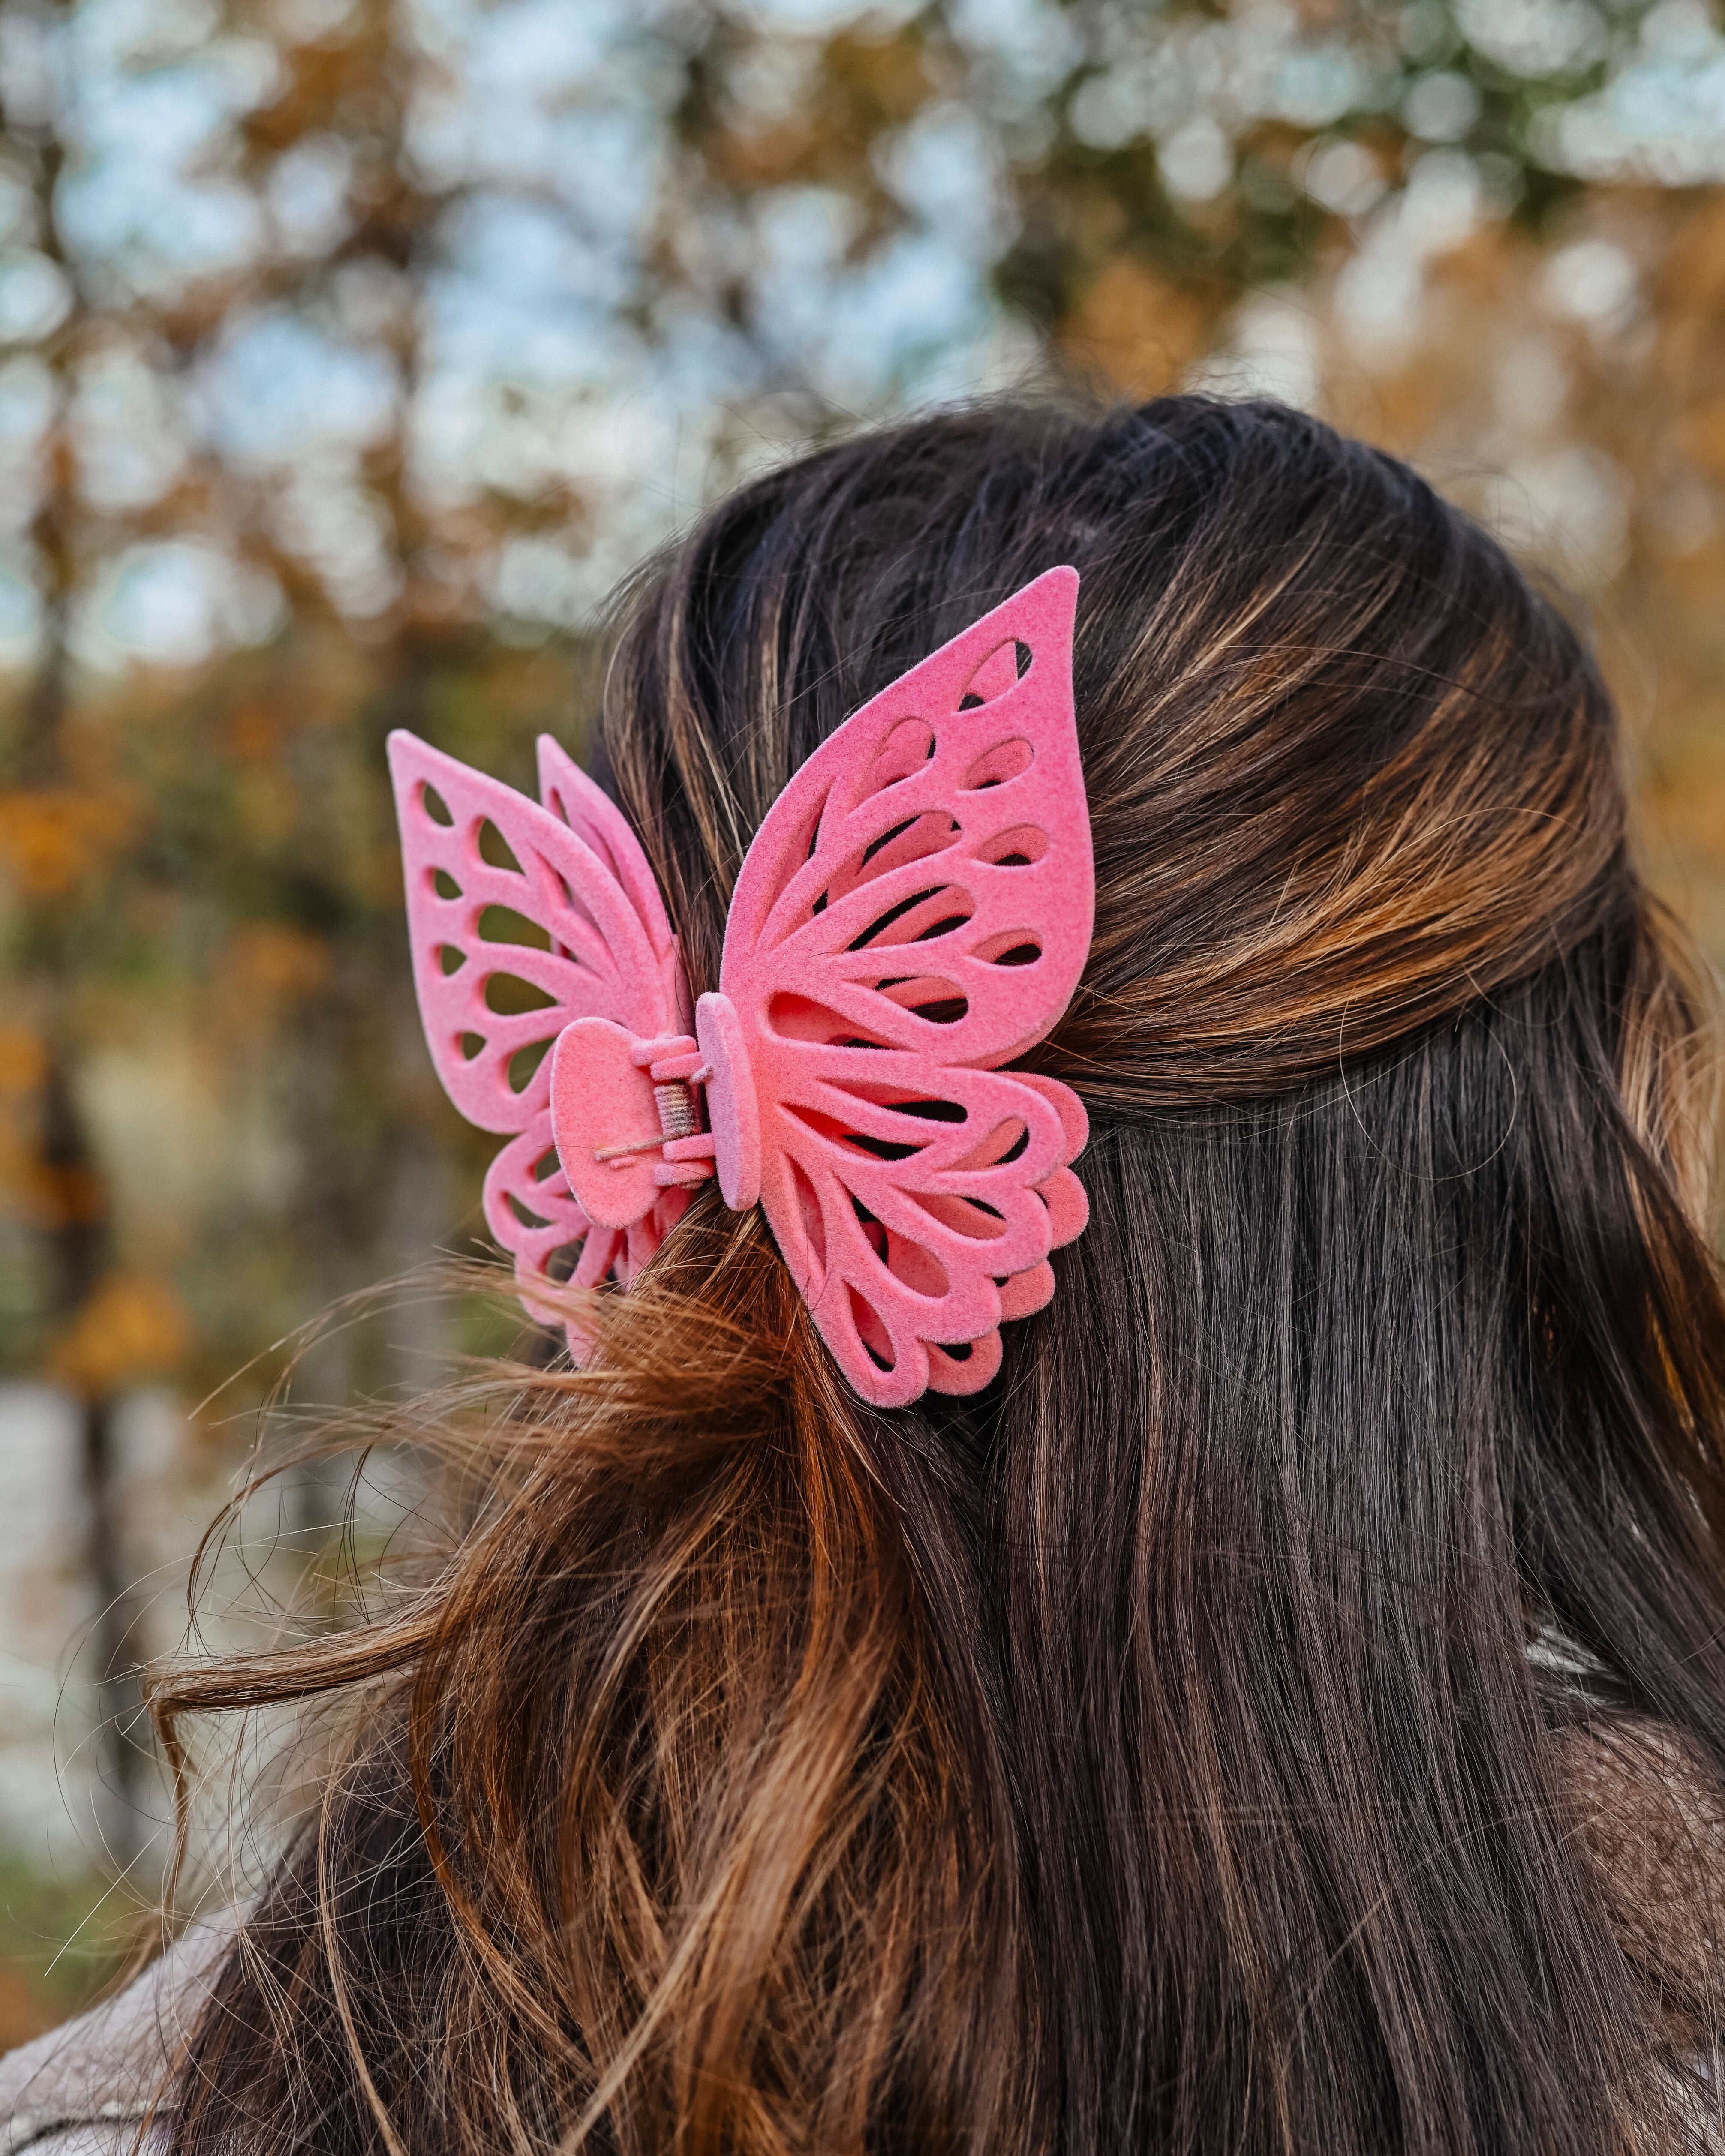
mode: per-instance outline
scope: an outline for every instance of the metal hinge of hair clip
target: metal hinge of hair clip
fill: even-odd
[[[701,1060],[697,1044],[685,1039],[669,1045],[662,1040],[634,1043],[631,1060],[639,1066],[645,1060],[660,1125],[659,1135],[596,1148],[593,1156],[597,1162],[610,1162],[640,1154],[701,1133],[702,1123],[692,1088],[706,1085],[712,1073]]]

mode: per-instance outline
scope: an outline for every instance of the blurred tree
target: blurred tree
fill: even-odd
[[[122,1871],[137,1856],[136,1753],[129,1727],[140,1703],[127,1663],[128,1586],[112,1505],[113,1370],[104,1350],[110,1308],[121,1285],[111,1272],[108,1184],[75,1090],[75,998],[90,904],[127,818],[103,788],[84,789],[69,732],[69,629],[78,577],[79,506],[69,428],[74,359],[90,320],[88,300],[60,239],[56,191],[66,155],[50,100],[31,98],[28,84],[3,106],[8,139],[29,158],[31,219],[41,257],[59,279],[59,319],[41,345],[47,396],[42,481],[28,532],[42,611],[34,664],[27,679],[8,757],[0,821],[19,902],[16,943],[18,1004],[22,1037],[35,1046],[37,1142],[20,1188],[47,1260],[31,1281],[39,1354],[81,1401],[81,1468],[89,1512],[86,1560],[95,1610],[92,1643],[105,1744],[103,1784],[112,1796],[100,1820],[109,1858]]]
[[[1656,643],[1666,675],[1645,755],[1664,874],[1687,888],[1725,952],[1725,744],[1716,719],[1725,449],[1725,35],[1701,0],[1414,0],[1407,5],[953,0],[820,10],[801,0],[0,0],[0,940],[13,992],[0,1034],[0,1367],[56,1373],[85,1398],[104,1667],[122,1646],[121,1557],[107,1493],[110,1403],[145,1378],[214,1383],[342,1292],[473,1234],[484,1150],[436,1092],[410,1005],[382,740],[398,723],[521,783],[541,727],[578,742],[589,625],[616,576],[721,486],[858,415],[1069,367],[1137,397],[1186,382],[1290,394],[1421,460],[1614,615],[1648,625],[1613,647],[1640,711],[1636,651]],[[324,1394],[414,1377],[444,1322],[432,1306],[339,1335],[307,1382]]]

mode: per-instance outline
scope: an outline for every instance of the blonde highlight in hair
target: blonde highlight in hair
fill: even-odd
[[[1725,1762],[1725,1303],[1707,1243],[1717,1060],[1709,976],[1642,889],[1628,854],[1615,716],[1582,642],[1486,537],[1399,465],[1281,408],[1183,398],[1104,414],[1009,403],[865,435],[752,482],[635,583],[620,614],[597,760],[653,859],[696,993],[716,981],[726,898],[748,838],[789,773],[867,696],[1042,567],[1071,560],[1083,577],[1074,672],[1097,864],[1097,934],[1084,985],[1038,1060],[1084,1094],[1091,1220],[984,1394],[881,1414],[844,1389],[757,1213],[733,1216],[706,1189],[628,1296],[568,1295],[589,1358],[499,1366],[409,1413],[456,1471],[459,1533],[413,1593],[353,1631],[160,1679],[162,1726],[265,1702],[331,1702],[343,1745],[244,1929],[170,2094],[173,2148],[726,2156],[1078,2156],[1137,2146],[1280,2155],[1688,2148],[1717,2097],[1693,2067],[1720,2030],[1708,1867],[1686,1861],[1656,1912],[1632,1893],[1577,1788],[1634,1788],[1673,1759],[1678,1803],[1708,1818]]]

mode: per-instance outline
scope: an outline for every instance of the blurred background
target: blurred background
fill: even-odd
[[[521,784],[539,729],[582,747],[594,612],[618,574],[737,478],[857,423],[964,394],[1076,376],[1137,398],[1178,385],[1276,394],[1409,457],[1566,586],[1590,613],[1630,721],[1649,866],[1719,957],[1725,955],[1725,32],[1707,0],[0,0],[0,2036],[16,2041],[87,1993],[162,1862],[162,1799],[131,1671],[182,1638],[187,1558],[256,1435],[291,1335],[336,1297],[473,1244],[485,1152],[435,1087],[412,1005],[382,740],[398,724]],[[296,1371],[295,1399],[331,1403],[425,1382],[460,1335],[448,1304],[423,1295],[327,1333]],[[288,1547],[316,1553],[341,1491],[312,1476],[284,1497]],[[388,1471],[361,1507],[387,1532]]]

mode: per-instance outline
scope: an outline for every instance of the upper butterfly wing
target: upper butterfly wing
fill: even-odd
[[[547,811],[567,824],[604,867],[637,916],[660,977],[670,980],[679,998],[686,997],[674,936],[654,872],[634,833],[618,808],[551,736],[541,736],[536,747],[541,799]]]
[[[525,1298],[537,1316],[557,1321],[557,1311],[531,1296],[557,1252],[580,1244],[573,1278],[581,1286],[634,1270],[670,1220],[644,1224],[641,1234],[592,1232],[557,1163],[549,1116],[550,1045],[572,1019],[597,1014],[646,1036],[675,1029],[685,999],[675,947],[649,868],[622,815],[552,742],[542,741],[539,760],[545,806],[399,731],[388,744],[403,847],[406,899],[416,992],[433,1063],[454,1104],[478,1127],[510,1135],[485,1178],[485,1210],[493,1235],[516,1255]]]
[[[727,924],[720,988],[736,1008],[760,1101],[762,1203],[828,1342],[863,1395],[890,1405],[933,1387],[968,1391],[986,1382],[999,1358],[998,1323],[1047,1299],[1047,1251],[1083,1226],[1084,1194],[1065,1166],[1084,1141],[1083,1109],[1065,1086],[998,1069],[1045,1035],[1067,1006],[1088,953],[1094,915],[1094,870],[1070,679],[1076,572],[1051,570],[916,666],[847,720],[797,773],[768,814],[741,870]]]
[[[802,766],[769,811],[743,863],[729,913],[720,985],[746,1019],[771,1034],[863,1038],[948,1062],[989,1066],[1008,1062],[1046,1034],[1070,1002],[1088,952],[1094,918],[1094,870],[1070,676],[1076,572],[1060,567],[1046,573],[898,680],[845,722]]]

